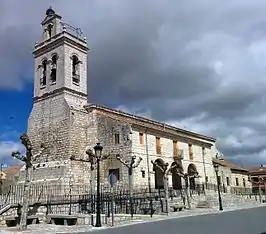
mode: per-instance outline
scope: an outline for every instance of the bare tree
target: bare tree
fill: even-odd
[[[259,185],[258,186],[259,198],[260,203],[262,203],[262,196],[261,185],[264,185],[265,184],[265,180],[264,177],[260,176],[252,177],[251,176],[250,174],[248,180],[253,184]],[[254,179],[256,178],[257,180]]]
[[[165,194],[166,206],[166,212],[168,216],[169,210],[169,193],[168,189],[169,185],[168,177],[169,175],[177,166],[176,164],[172,165],[168,168],[169,164],[167,163],[163,163],[165,164],[161,165],[155,161],[151,161],[152,164],[160,170],[163,174],[163,178]]]
[[[25,146],[26,150],[26,155],[23,155],[18,151],[12,153],[12,157],[16,158],[24,163],[25,163],[25,178],[23,190],[22,207],[20,220],[19,225],[20,223],[20,230],[25,230],[27,227],[27,219],[29,207],[30,191],[30,182],[32,170],[33,168],[32,161],[38,158],[42,154],[44,149],[44,145],[42,143],[40,150],[37,154],[33,155],[32,151],[33,147],[28,135],[23,133],[20,137],[21,143]]]
[[[185,191],[186,197],[188,208],[189,209],[191,209],[191,205],[189,195],[189,179],[192,178],[199,178],[198,172],[197,171],[193,171],[189,174],[190,173],[184,173],[183,171],[177,170],[174,172],[176,173],[184,179],[185,183]]]
[[[139,166],[142,159],[140,156],[136,162],[136,157],[135,155],[131,157],[131,161],[129,162],[125,161],[119,154],[117,155],[116,156],[117,160],[119,160],[122,164],[128,168],[128,174],[129,184],[130,202],[131,217],[133,218],[133,202],[132,185],[133,187],[132,181],[133,173],[133,169],[138,167]]]

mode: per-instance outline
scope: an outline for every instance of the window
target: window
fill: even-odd
[[[176,140],[173,140],[173,156],[178,156],[178,150],[179,152],[178,148],[178,144]]]
[[[109,169],[109,175],[114,174],[116,176],[117,180],[120,180],[120,177],[119,168],[115,168],[117,169]]]
[[[145,170],[142,168],[141,170],[142,178],[145,178]]]
[[[161,154],[161,142],[159,137],[156,137],[156,154]]]
[[[52,29],[53,25],[51,24],[50,23],[47,27],[48,34],[48,38],[51,38],[52,34]]]
[[[226,177],[226,180],[227,186],[230,186],[230,182],[229,177]]]
[[[243,187],[246,187],[246,182],[244,177],[243,180]]]
[[[117,132],[115,135],[115,144],[120,144],[120,136]]]
[[[80,62],[77,56],[75,55],[73,55],[72,58],[72,77],[73,83],[79,83],[80,81],[79,66]]]
[[[42,73],[40,81],[40,85],[42,86],[46,86],[47,69],[47,60],[45,59],[42,63]]]
[[[144,143],[144,134],[143,133],[139,133],[139,144],[143,145]]]
[[[239,186],[239,182],[238,178],[235,178],[236,182],[236,186]]]
[[[190,144],[188,145],[189,149],[189,160],[193,160],[193,151],[192,144]]]
[[[51,81],[52,83],[56,82],[56,78],[57,64],[57,55],[53,55],[52,57],[51,72]]]

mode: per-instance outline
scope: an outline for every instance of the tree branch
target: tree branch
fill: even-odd
[[[127,161],[125,161],[121,158],[119,154],[116,155],[117,160],[119,160],[122,164],[128,168],[131,167],[125,162]]]
[[[19,151],[15,151],[17,152],[12,152],[12,157],[16,158],[21,161],[26,162],[26,156],[22,155],[21,154]]]
[[[251,178],[253,177],[249,176],[249,181],[255,184],[259,184],[264,181],[264,179],[258,176],[257,179],[258,177],[258,182],[254,181],[255,180]]]
[[[142,160],[142,158],[140,156],[137,162],[133,164],[132,168],[134,168],[138,167]]]
[[[105,160],[109,158],[110,157],[112,153],[110,153],[106,155],[103,155],[101,160]]]
[[[164,168],[160,166],[162,165],[160,165],[156,162],[151,161],[152,164],[156,167],[160,169],[162,173],[163,172],[164,174]]]
[[[168,175],[169,175],[174,172],[173,171],[176,167],[177,169],[177,164],[173,164],[175,165],[171,165],[169,169],[166,170],[168,171],[164,172]]]

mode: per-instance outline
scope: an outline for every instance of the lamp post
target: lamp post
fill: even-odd
[[[100,143],[97,143],[96,146],[94,146],[95,155],[97,163],[97,193],[96,210],[96,222],[95,227],[101,227],[101,212],[100,195],[100,161],[102,156],[102,152],[103,148]]]
[[[93,169],[94,171],[94,165],[97,164],[97,191],[96,210],[96,222],[95,227],[101,227],[101,213],[100,194],[100,161],[107,159],[111,154],[112,152],[107,155],[102,155],[102,152],[103,148],[100,143],[97,143],[95,147],[94,145],[94,149],[95,153],[93,154],[92,150],[87,148],[86,153],[89,157],[89,159],[76,159],[74,156],[70,157],[70,160],[78,161],[83,162],[87,162],[91,163],[91,173]],[[96,162],[94,162],[93,158],[97,159],[96,160]],[[92,183],[92,178],[91,181]]]
[[[130,201],[130,206],[131,218],[133,218],[133,212],[134,214],[133,205],[133,201],[132,186],[133,168],[134,168],[138,167],[143,158],[139,157],[138,161],[136,161],[136,157],[135,155],[131,157],[131,160],[129,164],[120,157],[120,155],[117,155],[116,158],[124,165],[128,168],[128,173],[129,185]]]
[[[217,163],[213,163],[214,170],[216,175],[217,185],[218,194],[219,206],[219,210],[221,211],[223,210],[222,203],[221,195],[220,190],[220,183],[218,175],[219,165]]]

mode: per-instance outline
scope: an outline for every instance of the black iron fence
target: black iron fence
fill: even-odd
[[[91,188],[79,186],[59,185],[44,185],[30,184],[30,194],[29,203],[31,206],[35,205],[47,207],[47,212],[50,213],[95,213],[96,195],[96,191]],[[149,206],[152,204],[154,209],[159,212],[164,212],[166,208],[165,199],[166,194],[164,189],[152,189],[150,193],[147,186],[141,186],[137,187],[135,185],[132,191],[132,200],[134,213],[143,213],[145,209],[153,209]],[[113,189],[113,194],[116,213],[129,213],[130,203],[130,192],[128,186],[118,186]],[[10,204],[22,204],[23,192],[23,184],[18,184],[20,185],[6,187],[3,191],[0,201],[0,209],[4,206]],[[109,214],[111,207],[111,188],[106,186],[101,186],[101,207],[102,213]],[[172,201],[179,197],[182,202],[185,193],[185,189],[175,190],[169,187],[169,200]],[[199,195],[204,193],[204,185],[197,185],[194,189],[190,189],[190,195],[198,194]]]
[[[96,205],[96,192],[92,187],[76,185],[74,186],[66,185],[30,184],[30,197],[29,202],[31,206],[36,205],[46,207],[48,213],[71,213],[82,213],[86,214],[95,213]],[[147,186],[134,186],[132,193],[133,213],[137,214],[144,213],[148,210],[154,209],[154,211],[159,213],[166,211],[165,193],[165,189],[151,189],[150,193]],[[130,213],[130,192],[127,185],[114,187],[113,192],[115,213],[121,213],[125,214]],[[0,209],[9,204],[22,204],[23,192],[23,184],[19,184],[4,188],[0,197]],[[101,196],[101,212],[108,215],[110,214],[111,206],[111,199],[112,195],[110,186],[103,185],[100,192]],[[199,184],[189,190],[189,196],[204,194],[208,190],[217,191],[217,185],[203,183],[205,184]],[[169,202],[185,202],[185,189],[175,190],[170,187],[169,190]],[[225,193],[230,192],[235,194],[251,194],[251,189],[243,188],[233,188],[229,191],[229,189],[222,187],[221,190]]]

